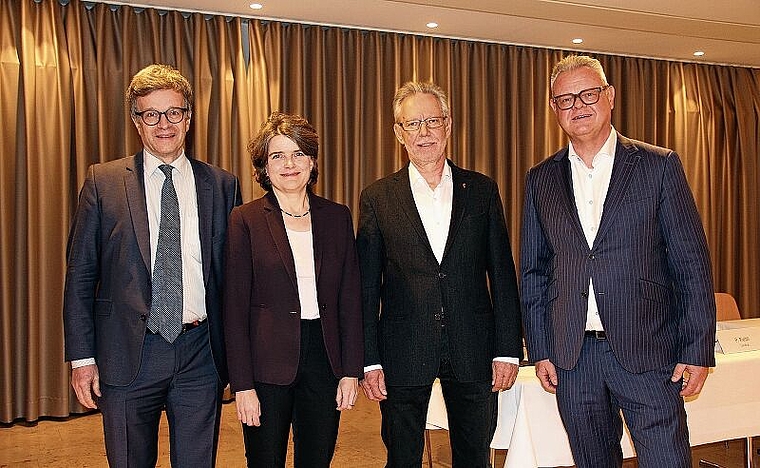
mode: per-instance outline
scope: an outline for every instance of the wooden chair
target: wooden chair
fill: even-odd
[[[733,296],[728,293],[715,293],[716,313],[717,321],[736,320],[742,319],[736,302]]]

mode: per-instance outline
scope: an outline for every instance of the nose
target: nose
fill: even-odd
[[[428,123],[423,120],[420,124],[419,134],[428,134],[429,132],[428,125],[426,124]]]

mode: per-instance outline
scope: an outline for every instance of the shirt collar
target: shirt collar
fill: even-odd
[[[595,161],[598,158],[606,158],[613,159],[616,151],[617,137],[617,133],[613,126],[607,139],[594,158]],[[580,156],[579,156],[570,142],[568,146],[570,159],[580,160]]]
[[[425,187],[429,187],[427,182],[416,167],[413,162],[410,161],[409,166],[409,178],[412,188],[418,184],[424,184]],[[452,180],[451,170],[450,166],[447,160],[444,162],[444,166],[439,186],[445,182],[449,183],[448,182]]]
[[[146,175],[152,175],[161,165],[165,164],[164,162],[149,152],[149,151],[145,149],[143,150],[144,158],[144,170]],[[183,151],[178,158],[171,163],[171,166],[178,170],[180,175],[185,174],[190,168],[190,164],[188,159]]]

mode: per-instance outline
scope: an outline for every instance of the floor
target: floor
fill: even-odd
[[[71,417],[65,420],[44,420],[32,425],[18,424],[10,426],[0,426],[0,468],[11,467],[47,468],[106,467],[100,414]],[[332,466],[336,468],[383,467],[385,452],[379,433],[380,425],[379,411],[376,404],[360,397],[354,410],[344,413],[341,423],[338,445]],[[244,467],[244,455],[241,431],[235,415],[234,403],[224,404],[218,458],[218,467]],[[701,457],[720,464],[723,468],[744,468],[744,440],[734,440],[727,444],[721,443],[705,445],[693,449],[696,468]],[[431,431],[431,451],[434,467],[451,467],[451,458],[446,431]],[[168,431],[164,423],[161,429],[160,455],[157,467],[169,467],[168,456]],[[503,466],[505,452],[497,450],[495,466]],[[637,468],[635,460],[626,460],[624,468]],[[756,467],[760,467],[760,456],[756,455],[754,462]],[[760,438],[755,438],[754,446],[760,449]],[[290,458],[287,466],[293,466]]]

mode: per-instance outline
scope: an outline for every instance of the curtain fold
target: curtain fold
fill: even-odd
[[[363,187],[403,166],[407,158],[394,136],[391,103],[396,88],[408,80],[434,80],[450,93],[453,130],[448,154],[456,164],[493,176],[500,188],[513,249],[517,253],[525,171],[567,143],[548,105],[551,66],[570,51],[555,50],[410,35],[88,3],[78,0],[62,5],[56,0],[0,0],[0,224],[0,423],[82,412],[70,388],[68,364],[63,362],[62,300],[67,233],[88,165],[118,158],[140,150],[140,141],[124,104],[123,93],[133,74],[151,62],[176,65],[191,82],[197,95],[188,142],[188,154],[230,170],[240,178],[245,201],[263,194],[252,178],[246,144],[273,110],[301,113],[315,125],[320,136],[318,193],[348,205],[357,219],[359,195]],[[760,316],[760,202],[760,70],[597,54],[617,92],[612,124],[624,135],[675,149],[681,157],[707,233],[717,290],[733,293],[745,318]]]

